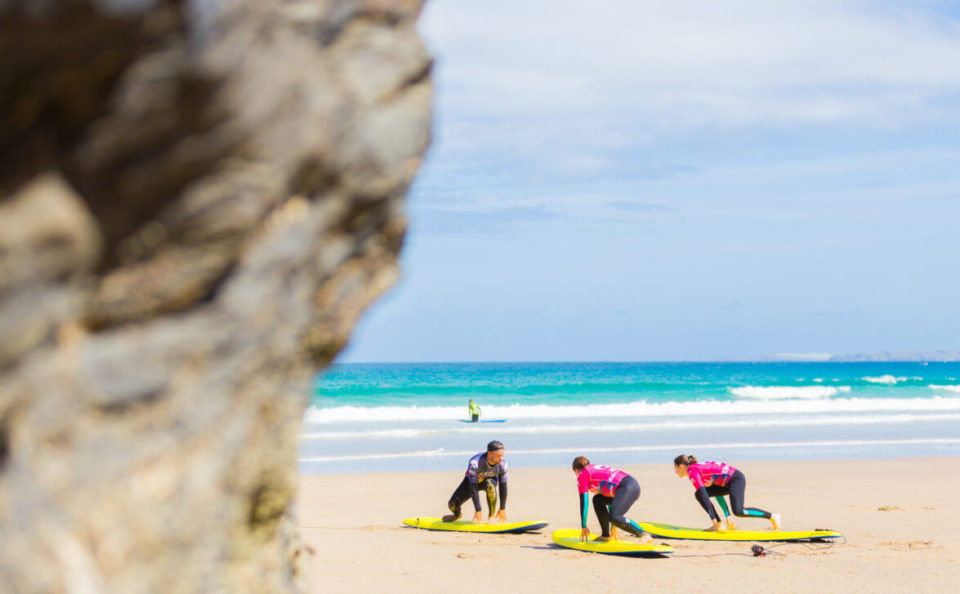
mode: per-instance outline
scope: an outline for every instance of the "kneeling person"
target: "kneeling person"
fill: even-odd
[[[489,516],[488,520],[493,520],[499,491],[500,508],[496,515],[496,520],[503,523],[506,519],[505,506],[507,495],[507,463],[503,459],[504,447],[501,442],[494,440],[489,443],[486,452],[481,452],[470,459],[464,478],[449,500],[448,506],[452,513],[442,518],[444,522],[453,522],[462,516],[461,505],[471,498],[475,508],[473,524],[481,524],[482,512],[479,493],[480,488],[485,491],[488,504]]]

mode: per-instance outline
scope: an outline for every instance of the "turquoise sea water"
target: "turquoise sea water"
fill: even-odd
[[[960,452],[960,363],[509,363],[353,364],[335,366],[317,378],[301,438],[301,471],[327,473],[434,470],[459,468],[491,438],[505,442],[511,465],[565,465],[580,453],[615,464],[665,461],[682,452],[726,460],[954,455]],[[504,423],[464,424],[469,397],[481,404],[484,419],[505,419]]]

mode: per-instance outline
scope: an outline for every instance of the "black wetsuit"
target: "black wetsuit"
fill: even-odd
[[[483,489],[486,493],[489,515],[493,517],[499,492],[500,510],[505,510],[507,495],[507,482],[508,474],[506,460],[501,460],[499,464],[491,466],[488,461],[486,451],[471,457],[463,480],[451,496],[447,506],[458,519],[462,515],[461,507],[468,499],[472,499],[476,512],[481,512],[481,506],[479,490]]]
[[[610,523],[636,536],[642,536],[643,530],[625,515],[632,505],[638,500],[641,490],[639,483],[634,477],[628,475],[620,480],[613,498],[600,494],[593,495],[593,506],[601,527],[601,536],[610,537]],[[586,496],[579,497],[581,516],[583,519]]]
[[[709,499],[711,497],[721,497],[729,494],[732,510],[735,516],[742,517],[761,517],[769,519],[772,513],[756,508],[744,508],[745,476],[737,469],[730,479],[726,486],[699,487],[695,493],[696,499],[709,515],[712,520],[720,522],[720,518]]]

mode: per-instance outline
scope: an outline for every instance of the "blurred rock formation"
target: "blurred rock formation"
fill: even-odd
[[[422,0],[0,0],[0,593],[305,592],[311,588],[293,519],[298,437],[310,377],[342,348],[358,315],[397,276],[397,257],[404,235],[403,199],[430,139],[431,61],[413,27]]]

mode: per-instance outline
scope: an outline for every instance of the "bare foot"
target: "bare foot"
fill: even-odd
[[[445,515],[440,519],[444,522],[451,522],[455,521],[461,517],[459,515],[451,514],[447,514],[449,515]]]
[[[649,533],[644,532],[639,538],[638,542],[641,544],[646,544],[650,543],[654,540],[653,539]]]
[[[593,540],[596,542],[609,542],[613,539],[609,536],[600,536],[596,538]]]

